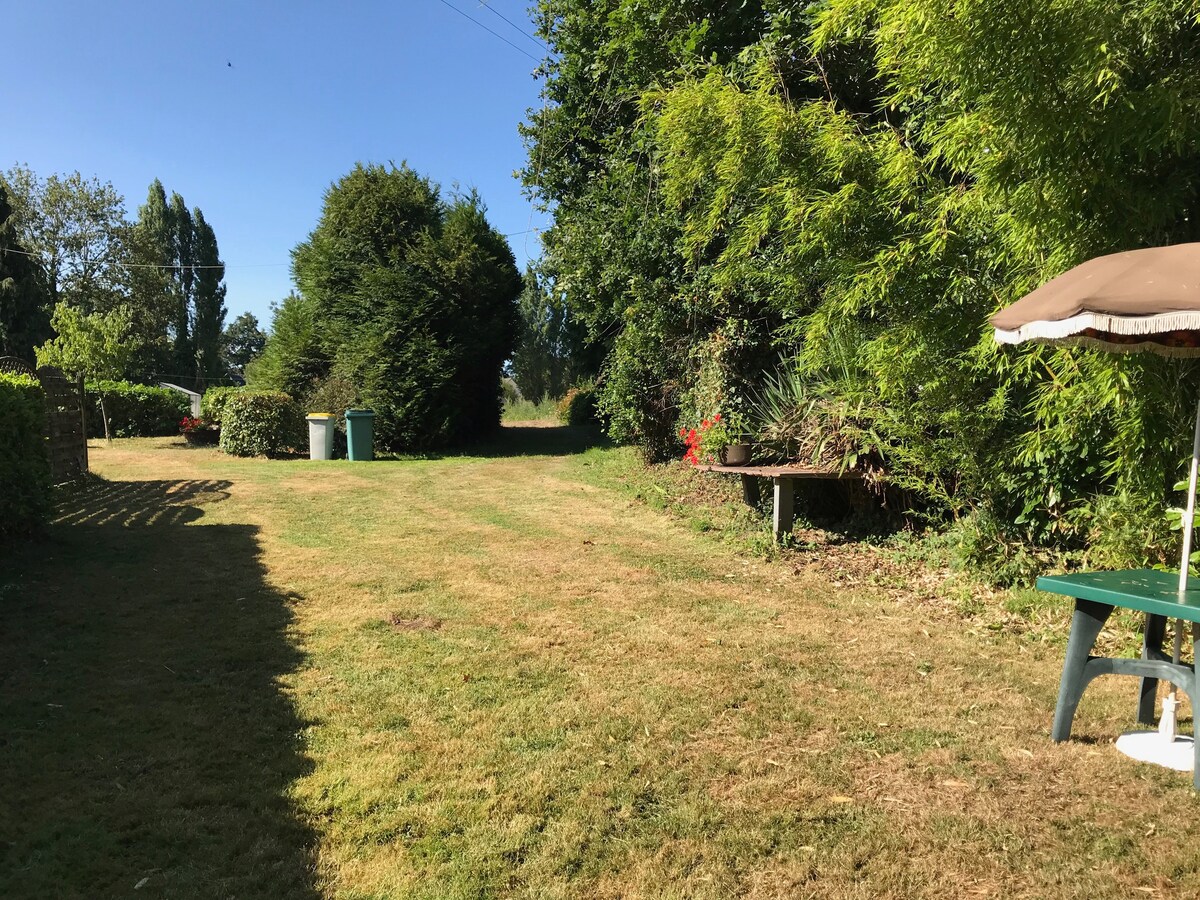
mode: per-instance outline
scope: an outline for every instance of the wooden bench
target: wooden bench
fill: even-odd
[[[1052,740],[1059,742],[1069,739],[1074,715],[1085,688],[1096,677],[1107,674],[1129,675],[1141,678],[1136,721],[1149,725],[1154,723],[1158,680],[1170,681],[1187,695],[1192,706],[1194,724],[1197,681],[1194,664],[1175,663],[1162,649],[1167,618],[1180,619],[1193,623],[1200,622],[1200,579],[1189,578],[1188,589],[1180,594],[1177,573],[1143,569],[1117,572],[1098,572],[1042,577],[1037,580],[1038,589],[1074,598],[1075,606],[1051,734]],[[1141,659],[1130,659],[1094,656],[1091,651],[1104,624],[1117,606],[1143,612],[1147,615]],[[1200,740],[1195,743],[1196,763],[1193,772],[1194,786],[1200,791]]]
[[[794,479],[846,479],[856,477],[853,473],[814,467],[757,465],[733,466],[712,464],[696,466],[701,471],[740,475],[744,501],[750,505],[757,506],[761,498],[757,478],[771,478],[774,486],[773,507],[773,531],[777,540],[791,532],[794,519]]]

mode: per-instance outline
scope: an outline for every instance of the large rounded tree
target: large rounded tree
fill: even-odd
[[[359,165],[327,190],[319,226],[293,252],[293,272],[302,297],[311,307],[316,335],[327,357],[331,372],[354,381],[365,404],[375,408],[377,443],[393,449],[427,449],[449,445],[490,432],[499,426],[501,409],[499,387],[502,365],[512,352],[516,334],[516,300],[522,284],[507,240],[487,223],[483,203],[474,192],[443,201],[436,186],[406,166]]]

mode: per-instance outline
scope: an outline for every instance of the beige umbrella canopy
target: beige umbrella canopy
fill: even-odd
[[[1090,260],[1057,277],[992,317],[997,342],[1011,344],[1029,342],[1093,345],[1114,352],[1148,351],[1169,356],[1200,356],[1200,242],[1111,254]]]

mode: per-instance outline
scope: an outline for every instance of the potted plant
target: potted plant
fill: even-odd
[[[218,443],[220,432],[218,427],[200,417],[185,416],[180,423],[180,430],[187,443],[191,445],[214,445]]]
[[[680,435],[687,447],[684,459],[694,465],[709,463],[737,466],[749,464],[752,458],[752,449],[743,418],[735,413],[725,417],[718,413],[702,421],[698,428],[680,430]]]
[[[747,426],[743,416],[735,412],[719,422],[725,426],[724,443],[717,453],[722,465],[741,466],[748,465],[752,460],[753,448]]]

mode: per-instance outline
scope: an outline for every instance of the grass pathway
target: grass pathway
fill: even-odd
[[[240,461],[159,441],[131,441],[93,450],[93,468],[109,481],[64,509],[63,522],[0,591],[1,722],[9,723],[0,796],[0,894],[5,896],[698,897],[1195,896],[1200,890],[1200,834],[1187,779],[1121,760],[1109,743],[1133,710],[1132,682],[1097,683],[1083,701],[1074,743],[1048,743],[1060,651],[1007,635],[973,635],[893,602],[883,590],[837,588],[816,576],[741,557],[630,499],[613,481],[624,451],[574,452],[569,433],[515,429],[494,456],[370,464]]]

